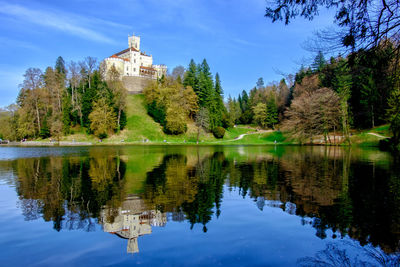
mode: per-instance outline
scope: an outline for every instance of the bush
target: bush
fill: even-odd
[[[147,111],[150,116],[157,122],[164,126],[165,126],[166,118],[166,112],[164,107],[157,106],[157,103],[154,101],[147,106]]]
[[[98,135],[99,139],[103,139],[108,137],[108,134],[106,133],[102,133]]]
[[[220,126],[216,127],[212,130],[213,135],[217,138],[219,138],[217,139],[223,138],[223,137],[225,133],[225,129],[222,127],[218,127]]]

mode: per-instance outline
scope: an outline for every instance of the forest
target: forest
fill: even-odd
[[[127,93],[116,73],[112,69],[107,73],[99,67],[96,59],[92,57],[87,57],[81,62],[70,62],[67,66],[62,57],[58,57],[54,67],[47,67],[44,73],[39,68],[30,68],[26,70],[23,82],[20,86],[20,91],[15,104],[11,105],[0,111],[0,122],[7,127],[1,129],[0,137],[11,140],[46,138],[50,137],[58,139],[62,136],[74,133],[74,129],[84,129],[89,134],[94,134],[100,138],[104,138],[123,129],[126,124],[125,102]]]
[[[302,66],[295,75],[288,75],[278,83],[274,81],[265,87],[262,77],[258,80],[256,85],[248,94],[245,90],[236,98],[229,97],[227,105],[231,120],[237,124],[244,124],[255,123],[262,127],[274,128],[278,124],[280,129],[289,133],[300,140],[306,140],[317,135],[323,135],[327,140],[331,133],[341,132],[348,143],[350,140],[350,129],[367,129],[383,124],[390,123],[394,141],[398,144],[399,140],[399,68],[398,54],[399,44],[388,40],[373,48],[350,53],[347,57],[337,56],[326,60],[322,52],[318,52],[310,66]]]

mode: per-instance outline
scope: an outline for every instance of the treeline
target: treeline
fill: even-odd
[[[125,104],[126,96],[126,91],[123,87],[117,71],[113,68],[106,76],[104,71],[93,57],[88,57],[83,61],[77,63],[72,61],[67,66],[62,57],[58,57],[54,67],[47,67],[44,73],[38,68],[30,68],[26,70],[19,94],[16,103],[9,106],[0,112],[0,119],[3,126],[0,132],[0,137],[11,140],[19,140],[27,138],[44,138],[53,137],[59,140],[61,136],[73,133],[73,129],[82,130],[102,138],[112,133],[123,129],[126,124]]]
[[[169,75],[151,83],[145,88],[144,93],[146,99],[148,114],[152,116],[154,120],[162,125],[165,132],[169,134],[181,134],[187,131],[187,123],[194,120],[199,129],[198,134],[201,129],[212,132],[216,138],[222,138],[225,132],[225,128],[229,127],[228,114],[223,101],[223,92],[218,72],[215,76],[214,80],[207,61],[204,59],[201,64],[196,64],[192,59],[186,71],[181,65],[172,71],[172,75]]]
[[[288,105],[290,100],[290,90],[284,78],[278,83],[272,83],[266,87],[264,84],[263,78],[259,78],[255,87],[249,91],[249,95],[244,89],[237,99],[230,96],[229,95],[227,105],[229,113],[229,121],[233,124],[256,124],[262,127],[274,128],[277,123],[283,118],[283,112]]]
[[[255,123],[263,127],[274,127],[276,123],[280,123],[281,128],[288,131],[301,140],[305,140],[317,135],[324,135],[326,141],[330,141],[329,132],[341,131],[346,140],[350,142],[350,128],[362,129],[369,128],[388,123],[393,134],[393,140],[395,144],[399,144],[400,132],[400,62],[399,43],[388,40],[384,40],[376,47],[351,53],[345,57],[339,56],[326,60],[320,51],[317,55],[310,67],[302,66],[296,74],[288,77],[288,85],[284,79],[278,84],[273,84],[265,87],[261,78],[257,83],[257,87],[250,91],[250,97],[244,90],[237,99],[228,99],[229,118],[236,123]]]

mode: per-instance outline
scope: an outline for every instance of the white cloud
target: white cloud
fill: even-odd
[[[124,28],[128,28],[128,26],[104,20],[93,18],[87,18],[55,10],[42,10],[30,8],[29,9],[20,5],[14,5],[0,2],[0,13],[21,20],[19,21],[27,22],[42,26],[51,28],[77,36],[86,39],[98,42],[109,43],[114,43],[114,41],[96,30],[90,28],[100,28],[99,26],[103,26]]]

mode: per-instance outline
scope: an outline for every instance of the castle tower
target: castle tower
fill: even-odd
[[[132,35],[133,36],[128,36],[128,44],[129,48],[134,48],[139,51],[140,51],[140,36],[136,36]]]

